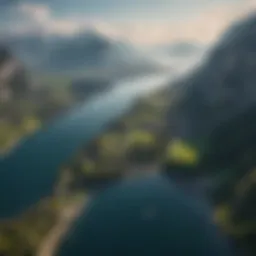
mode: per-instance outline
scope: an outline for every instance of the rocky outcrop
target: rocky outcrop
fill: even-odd
[[[9,101],[9,100],[24,96],[27,92],[29,88],[29,85],[26,71],[25,70],[21,63],[13,56],[12,55],[8,49],[4,47],[0,47],[0,88],[1,102]]]

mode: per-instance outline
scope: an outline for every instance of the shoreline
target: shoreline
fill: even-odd
[[[132,117],[133,118],[137,111],[137,105],[144,101],[144,98],[150,97],[152,97],[147,95],[144,97],[141,95],[134,100],[132,105],[128,110],[123,112],[123,115],[122,113],[118,113],[114,121],[113,118],[113,114],[110,115],[112,121],[110,120],[104,129],[95,136],[93,136],[96,141],[114,131],[110,128],[112,127],[119,126],[120,123],[125,123],[124,119]],[[23,234],[23,235],[20,240],[24,240],[24,246],[29,241],[34,246],[36,245],[37,241],[33,241],[29,234],[33,231],[33,232],[37,233],[37,228],[39,227],[29,225],[31,219],[26,219],[25,223],[23,220],[22,214],[22,220],[20,217],[13,219],[16,221],[20,220],[22,222],[17,226],[15,226],[13,221],[11,221],[12,225],[14,225],[15,232]],[[50,204],[51,204],[51,198],[49,198],[50,200],[47,201],[46,204],[49,204],[49,210],[48,208],[39,213],[38,213],[36,209],[38,209],[37,206],[33,207],[32,212],[30,210],[30,214],[32,214],[33,218],[37,218],[37,222],[40,227],[40,222],[43,221],[43,215],[47,215],[55,211]],[[17,149],[20,150],[22,149],[22,145],[20,145],[24,142],[19,142],[14,148],[14,149],[7,154],[7,157],[3,156],[3,160],[5,160],[10,157],[12,158],[12,155],[16,154]],[[44,223],[45,229],[50,224],[52,220],[49,219],[48,223]],[[36,131],[32,136],[33,138],[38,135],[41,131]],[[122,163],[120,167],[120,169],[117,165],[118,168],[120,173],[126,169],[122,169]],[[33,172],[39,168],[36,165],[34,169],[33,167]],[[12,242],[14,238],[10,237],[7,237],[8,240],[9,238]],[[2,234],[3,236],[5,231],[5,230],[1,230]],[[74,111],[70,110],[69,115]],[[26,141],[26,138],[22,138],[23,141]],[[69,164],[67,163],[62,165],[66,166]],[[90,138],[90,141],[95,140],[92,138]],[[25,212],[24,217],[28,216]],[[62,190],[61,191],[67,192],[66,191],[66,189]],[[25,226],[19,227],[19,226],[21,224]],[[56,124],[58,120],[53,122]],[[129,129],[125,131],[129,133]],[[101,102],[100,106],[104,103],[102,102]],[[58,183],[57,186],[55,189],[59,188],[58,187]],[[99,175],[103,174],[104,173],[99,173]],[[39,236],[43,235],[41,233],[41,235],[38,233]],[[31,248],[27,250],[32,250],[32,248]],[[58,181],[61,183],[61,180]],[[87,114],[89,110],[87,110]],[[45,130],[44,128],[43,126],[43,130]],[[116,131],[116,127],[114,130]],[[29,137],[30,139],[31,141],[31,137]],[[78,154],[81,152],[77,152]],[[11,248],[11,250],[13,249],[15,248]],[[58,201],[58,198],[54,198],[57,199]],[[78,107],[75,108],[78,109]],[[106,117],[103,118],[106,119]],[[53,126],[55,126],[54,123]],[[71,192],[72,193],[76,191]],[[45,237],[45,235],[42,236]],[[112,105],[115,103],[111,104]],[[61,119],[64,117],[60,118]],[[43,131],[46,132],[48,131]],[[105,165],[104,163],[103,166]],[[106,167],[108,166],[107,164]]]

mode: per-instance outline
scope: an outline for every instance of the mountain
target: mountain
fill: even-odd
[[[176,97],[172,103],[168,115],[170,125],[169,129],[173,136],[181,136],[189,138],[200,138],[208,135],[214,130],[216,126],[245,111],[249,108],[256,104],[256,41],[256,14],[253,14],[245,19],[238,21],[229,28],[221,37],[217,44],[213,47],[204,63],[194,72],[174,85],[169,92]]]
[[[103,67],[104,63],[104,59],[106,54],[111,48],[111,42],[97,34],[87,33],[88,34],[83,34],[70,38],[62,39],[58,38],[56,42],[52,41],[54,43],[48,54],[48,58],[45,59],[43,63],[44,67],[54,70],[72,70],[81,68],[90,68]]]
[[[86,72],[99,74],[106,73],[110,76],[122,76],[139,73],[148,72],[153,72],[164,68],[157,61],[142,54],[133,46],[125,42],[116,41],[101,34],[95,31],[87,31],[71,37],[57,36],[46,36],[34,35],[12,38],[7,39],[8,44],[14,53],[26,63],[26,65],[32,69],[48,72],[57,72],[78,74]]]
[[[176,42],[145,48],[147,49],[143,49],[147,54],[156,60],[164,65],[168,66],[170,68],[170,72],[174,72],[180,75],[189,71],[202,62],[202,61],[207,54],[210,45],[203,45],[197,42],[191,41],[174,41]]]
[[[20,59],[26,66],[31,67],[37,66],[38,64],[46,53],[47,48],[46,39],[43,37],[39,35],[27,35],[21,36],[9,35],[11,36],[7,36],[1,40],[3,45],[8,45],[9,48],[13,55]]]
[[[201,45],[200,43],[187,41],[178,41],[171,44],[163,46],[164,51],[171,56],[182,57],[188,57],[196,54],[204,50],[205,46]]]

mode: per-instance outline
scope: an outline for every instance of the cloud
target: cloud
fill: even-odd
[[[191,14],[191,16],[185,19],[174,22],[158,21],[160,22],[143,22],[139,24],[134,24],[130,23],[125,26],[119,25],[120,34],[140,44],[156,44],[164,42],[179,40],[193,40],[205,43],[210,43],[216,40],[219,36],[222,33],[236,20],[249,14],[253,9],[252,7],[256,8],[255,2],[249,2],[247,6],[244,1],[244,5],[238,4],[228,4],[210,7],[205,9],[204,11],[198,15]]]
[[[47,5],[39,4],[23,4],[19,6],[18,5],[18,10],[25,15],[27,15],[31,18],[32,18],[36,21],[41,22],[46,21],[50,18],[51,14],[51,10],[50,9]]]
[[[61,18],[59,19],[54,17],[51,10],[47,5],[39,4],[22,4],[17,7],[17,11],[20,15],[20,19],[19,26],[16,27],[16,31],[21,33],[30,32],[38,32],[45,34],[72,34],[77,32],[79,28],[79,24],[75,21],[70,20],[65,18]]]
[[[85,19],[81,20],[73,17],[63,17],[59,18],[55,17],[52,10],[49,6],[42,4],[31,4],[26,3],[15,6],[11,10],[9,16],[9,21],[4,28],[0,26],[0,31],[4,32],[7,34],[29,34],[33,33],[37,34],[39,33],[45,35],[55,34],[66,35],[73,35],[81,30],[86,29],[89,24]]]
[[[139,19],[131,17],[125,20],[106,19],[91,15],[80,15],[70,12],[69,15],[63,16],[60,15],[56,16],[52,9],[48,5],[42,4],[35,4],[27,3],[16,6],[16,22],[12,22],[8,32],[21,34],[28,33],[41,33],[46,35],[53,34],[57,34],[71,36],[92,27],[102,33],[115,38],[120,38],[131,41],[138,44],[159,44],[179,40],[194,40],[205,43],[213,42],[229,25],[233,21],[246,14],[256,8],[255,0],[244,0],[243,3],[239,2],[220,3],[206,6],[201,12],[190,13],[186,10],[186,15],[180,17],[176,20],[172,20],[164,18],[160,19],[150,19],[143,17]]]

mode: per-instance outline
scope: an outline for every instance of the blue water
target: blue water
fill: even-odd
[[[83,146],[103,131],[107,126],[111,122],[124,114],[130,109],[138,98],[149,93],[166,84],[171,77],[165,74],[148,77],[142,77],[129,81],[123,81],[116,85],[114,89],[106,93],[100,95],[80,106],[73,109],[65,116],[60,118],[50,125],[37,132],[29,137],[23,139],[16,148],[3,158],[1,159],[0,168],[1,173],[0,188],[0,199],[1,203],[0,216],[1,218],[13,216],[20,213],[35,203],[41,198],[50,195],[59,172],[60,167],[65,163]]]

